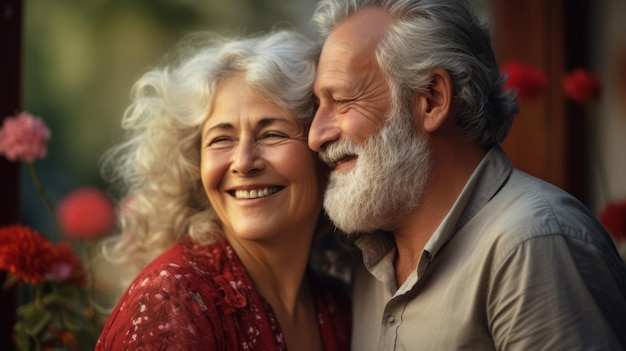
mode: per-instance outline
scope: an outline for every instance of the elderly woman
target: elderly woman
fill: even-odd
[[[122,232],[104,244],[103,251],[109,260],[124,267],[132,281],[110,316],[97,344],[96,350],[146,349],[163,350],[314,350],[343,350],[349,348],[350,315],[341,284],[315,269],[309,258],[314,237],[321,235],[325,227],[321,207],[327,171],[307,145],[307,133],[315,108],[312,90],[319,47],[298,34],[291,32],[278,32],[264,36],[237,40],[225,40],[212,35],[202,35],[191,41],[198,50],[188,51],[189,45],[180,46],[175,64],[148,72],[135,84],[132,104],[124,115],[123,126],[131,134],[127,141],[112,149],[105,157],[105,166],[124,189],[127,196],[120,206]]]

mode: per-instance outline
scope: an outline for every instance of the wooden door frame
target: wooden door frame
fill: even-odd
[[[20,110],[21,102],[21,75],[22,25],[22,0],[0,0],[0,45],[4,54],[0,55],[0,123],[8,116],[13,115]],[[0,157],[0,226],[17,223],[19,218],[19,164],[7,161],[5,157]],[[12,338],[13,325],[15,321],[16,300],[14,288],[6,291],[0,290],[0,336],[0,350],[11,350],[15,348]],[[0,284],[4,282],[5,274],[0,272]]]

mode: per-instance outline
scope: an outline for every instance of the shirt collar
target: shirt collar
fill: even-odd
[[[451,237],[475,216],[491,199],[500,189],[508,178],[512,170],[512,167],[506,155],[499,145],[492,147],[482,160],[472,174],[451,209],[425,246],[425,250],[429,252],[431,259],[435,257],[437,253]]]

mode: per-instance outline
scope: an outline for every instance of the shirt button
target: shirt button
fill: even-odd
[[[395,325],[397,321],[396,317],[394,316],[396,315],[390,315],[388,319],[388,324],[391,326]]]

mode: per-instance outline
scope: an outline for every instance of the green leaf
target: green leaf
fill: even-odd
[[[74,305],[83,305],[85,300],[85,299],[82,295],[82,289],[75,285],[68,285],[67,284],[58,286],[55,290],[56,296],[59,300],[59,302],[66,303]]]
[[[12,274],[7,272],[7,277],[2,287],[3,291],[7,291],[9,289],[19,281],[19,280],[16,276]]]
[[[16,331],[15,336],[15,343],[18,351],[19,350],[30,350],[32,349],[29,336],[27,333],[20,331]]]
[[[73,331],[79,330],[88,327],[88,321],[81,315],[79,315],[65,311],[62,311],[60,314],[63,324],[69,329]]]
[[[95,333],[91,330],[80,330],[75,333],[75,336],[78,344],[82,346],[86,350],[93,350],[97,342],[99,335],[98,333]]]
[[[30,303],[18,307],[17,312],[21,322],[16,323],[16,328],[18,328],[25,331],[28,335],[35,336],[42,332],[51,320],[53,315],[48,311],[44,309],[39,305],[34,303]]]

